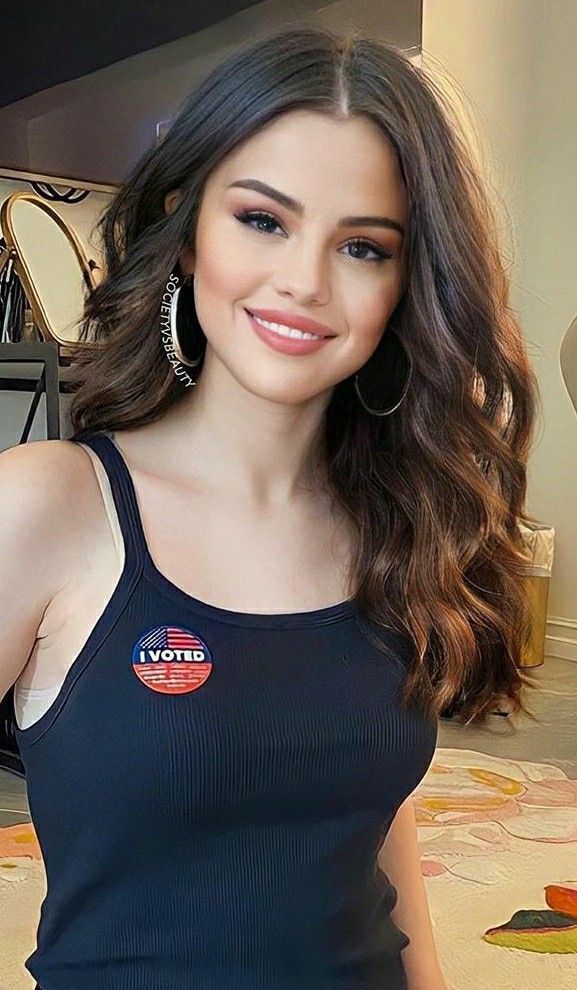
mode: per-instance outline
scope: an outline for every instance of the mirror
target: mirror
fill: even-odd
[[[82,245],[76,234],[50,205],[38,197],[28,192],[17,192],[4,201],[0,210],[0,221],[8,249],[14,259],[14,268],[20,279],[36,325],[43,339],[55,339],[64,351],[72,351],[79,346],[90,346],[91,341],[78,341],[87,289],[95,287],[96,283]]]
[[[574,318],[568,329],[561,344],[560,351],[560,367],[564,383],[573,405],[577,414],[577,317]]]

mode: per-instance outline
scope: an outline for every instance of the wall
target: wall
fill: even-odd
[[[577,165],[577,60],[574,53],[577,34],[577,5],[571,0],[482,0],[424,0],[421,65],[443,84],[461,110],[497,196],[504,244],[511,262],[511,304],[521,319],[530,355],[539,378],[543,408],[529,465],[528,511],[555,529],[555,556],[550,587],[546,653],[577,660],[577,418],[560,374],[559,351],[561,341],[577,310]]]

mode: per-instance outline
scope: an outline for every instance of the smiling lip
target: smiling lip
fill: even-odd
[[[325,337],[335,335],[329,327],[311,319],[291,313],[287,311],[281,311],[266,309],[246,309],[250,315],[255,315],[262,319],[300,330],[304,332],[308,332]]]
[[[294,356],[310,354],[328,345],[329,336],[306,339],[287,337],[268,329],[257,321],[248,310],[245,310],[252,328],[256,335],[265,343],[274,350],[285,354]]]

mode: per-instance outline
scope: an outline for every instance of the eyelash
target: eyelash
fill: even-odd
[[[363,263],[374,263],[381,264],[385,261],[393,257],[392,253],[364,239],[357,238],[347,242],[347,246],[352,244],[357,245],[366,245],[377,254],[378,258],[351,258],[351,260]],[[235,215],[236,219],[243,224],[248,225],[250,220],[255,220],[258,218],[264,218],[272,221],[280,227],[281,226],[277,219],[273,214],[263,211],[246,211]],[[261,233],[271,233],[271,231],[258,230],[257,228],[250,228]]]

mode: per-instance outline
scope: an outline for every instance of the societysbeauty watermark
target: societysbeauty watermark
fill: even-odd
[[[162,297],[160,310],[161,312],[161,333],[164,349],[177,377],[182,380],[186,388],[195,384],[195,382],[186,371],[182,363],[178,358],[175,353],[171,327],[172,302],[174,294],[178,287],[179,277],[173,273],[168,280],[165,291]]]

